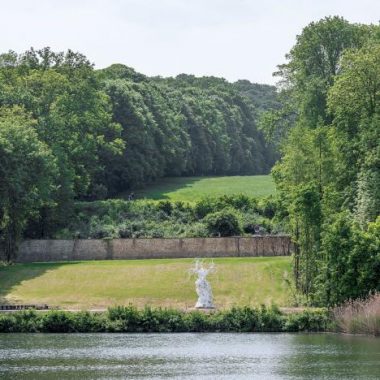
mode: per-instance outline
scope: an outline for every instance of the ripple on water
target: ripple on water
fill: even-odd
[[[122,378],[149,379],[177,378],[206,379],[281,379],[378,379],[380,372],[380,340],[375,338],[351,337],[329,334],[214,334],[0,334],[0,377],[6,379],[20,378],[27,379],[118,379]]]

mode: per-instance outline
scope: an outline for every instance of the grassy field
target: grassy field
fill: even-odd
[[[58,306],[65,309],[90,309],[103,308],[114,305],[126,305],[130,303],[142,308],[145,305],[184,308],[193,307],[196,301],[194,278],[188,273],[193,264],[193,259],[165,259],[157,260],[110,261],[94,261],[63,263],[48,263],[18,264],[6,267],[0,267],[0,303],[45,303],[51,306]],[[216,305],[221,309],[235,305],[254,305],[275,303],[280,306],[288,306],[290,299],[290,290],[284,278],[290,278],[291,264],[291,257],[261,257],[257,258],[215,258],[216,272],[209,277],[213,290]]]
[[[220,196],[225,194],[229,195],[233,194],[242,193],[250,196],[261,197],[270,195],[275,192],[275,186],[271,175],[258,175],[256,176],[239,176],[217,177],[187,177],[165,178],[158,181],[154,184],[135,192],[137,198],[157,199],[168,199],[178,201],[195,201],[208,196]],[[124,194],[126,197],[128,194]]]

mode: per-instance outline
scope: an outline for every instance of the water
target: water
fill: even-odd
[[[0,379],[192,379],[340,379],[380,379],[380,339],[376,338],[327,334],[216,334],[23,334],[0,334]]]

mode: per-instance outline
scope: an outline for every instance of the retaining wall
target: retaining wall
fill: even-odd
[[[163,238],[139,239],[85,240],[28,240],[21,242],[16,262],[38,262],[61,261],[96,260],[127,259],[172,258],[219,257],[279,256],[286,256],[292,254],[293,246],[289,236],[270,236],[236,237],[214,238],[175,238],[167,239]]]

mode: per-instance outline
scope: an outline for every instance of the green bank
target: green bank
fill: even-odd
[[[115,305],[126,305],[131,304],[141,308],[147,305],[158,307],[169,307],[185,309],[194,307],[197,297],[195,290],[195,278],[191,276],[189,270],[193,265],[193,259],[165,259],[157,260],[96,261],[49,263],[17,264],[0,268],[0,303],[38,304],[42,303],[65,309],[100,309]],[[215,258],[216,273],[209,276],[217,308],[223,309],[235,306],[254,306],[274,303],[279,306],[288,306],[291,302],[291,293],[288,280],[291,276],[291,257],[258,257],[256,258]]]

